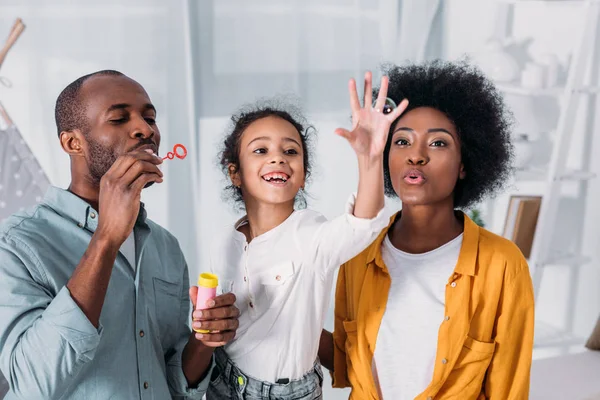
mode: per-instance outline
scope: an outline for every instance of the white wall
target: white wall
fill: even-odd
[[[591,256],[592,262],[582,266],[574,276],[574,285],[568,283],[572,269],[565,266],[550,266],[545,272],[538,301],[537,316],[541,322],[560,328],[569,328],[571,315],[574,334],[582,340],[588,338],[600,312],[600,220],[600,211],[596,205],[600,200],[600,181],[594,178],[587,187],[581,184],[569,184],[564,191],[564,197],[561,201],[561,215],[553,229],[555,233],[554,248],[581,246],[583,254]],[[522,54],[535,56],[551,51],[557,54],[562,63],[567,63],[582,23],[579,2],[533,2],[515,5],[514,36],[521,40],[531,38],[529,45],[524,43],[521,48]],[[445,49],[447,59],[457,59],[465,53],[473,54],[481,50],[487,38],[499,30],[497,3],[493,0],[450,0],[445,3]],[[577,120],[577,125],[570,137],[572,147],[567,165],[574,169],[582,167],[582,150],[587,147],[596,155],[600,149],[600,126],[596,120],[591,140],[584,140],[584,135],[590,128],[586,126],[585,116],[582,112]],[[494,205],[494,211],[486,221],[495,232],[501,234],[508,202],[508,193],[499,197]],[[542,193],[543,184],[526,182],[515,184],[509,191],[513,193],[524,194]],[[581,351],[583,346],[559,347],[535,351],[535,356],[540,357],[550,355],[560,351]],[[548,158],[547,137],[541,137],[543,143],[536,147],[536,159]],[[600,160],[592,158],[590,169],[600,175]],[[555,115],[547,114],[540,117],[547,119],[555,119]],[[537,334],[541,333],[545,325],[537,325]],[[600,109],[597,105],[591,113],[597,115]]]

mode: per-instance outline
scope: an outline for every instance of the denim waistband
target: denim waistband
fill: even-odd
[[[313,366],[302,378],[295,380],[291,380],[287,383],[277,383],[265,382],[248,375],[239,369],[222,348],[217,348],[214,353],[214,358],[223,380],[239,394],[249,392],[267,399],[271,397],[284,398],[288,397],[292,398],[313,392],[316,389],[317,385],[322,387],[323,381],[323,374],[318,358]]]

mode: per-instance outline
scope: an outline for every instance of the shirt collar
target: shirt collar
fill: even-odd
[[[476,224],[465,214],[461,212],[464,222],[463,241],[461,247],[458,260],[454,272],[460,274],[474,276],[476,275],[476,265],[479,245],[480,227]],[[373,263],[383,270],[387,272],[387,267],[386,267],[381,254],[381,245],[393,223],[401,216],[401,210],[391,217],[388,226],[382,230],[380,234],[370,247],[367,259],[367,263]]]
[[[288,224],[290,224],[293,219],[293,216],[297,215],[298,211],[294,210],[284,221],[272,229],[252,239],[252,243],[259,243],[264,241],[275,235],[280,235],[283,230],[284,233]],[[247,215],[246,215],[235,222],[234,226],[234,238],[238,239],[245,242],[247,237],[238,229],[242,226],[249,223]]]
[[[98,225],[98,212],[88,203],[71,192],[54,186],[50,186],[46,193],[42,203],[51,208],[59,214],[66,218],[71,220],[80,228],[85,228],[93,232],[95,231]],[[135,224],[146,223],[147,213],[143,203],[140,203],[140,210]]]

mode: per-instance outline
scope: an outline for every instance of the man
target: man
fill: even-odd
[[[194,336],[187,324],[190,313],[190,296],[193,300],[198,288],[189,289],[188,269],[177,240],[164,229],[148,219],[140,198],[142,189],[163,180],[158,153],[160,141],[155,108],[141,85],[117,71],[101,71],[79,78],[62,91],[56,102],[56,121],[62,149],[70,156],[72,181],[67,191],[52,187],[42,202],[32,210],[9,217],[0,228],[0,368],[11,386],[6,399],[134,399],[201,398],[208,386],[213,348],[232,340],[238,325],[234,294],[226,294],[209,301],[211,308],[196,314],[203,328],[219,332]]]

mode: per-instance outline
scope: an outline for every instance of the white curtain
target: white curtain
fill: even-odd
[[[316,168],[312,183],[309,187],[309,205],[331,217],[339,213],[347,196],[356,189],[355,159],[347,144],[332,134],[334,127],[349,124],[347,82],[350,77],[361,79],[367,69],[377,73],[382,62],[420,61],[431,56],[440,56],[441,42],[440,0],[258,0],[250,2],[242,0],[207,1],[190,1],[190,29],[196,102],[195,112],[198,123],[198,185],[199,201],[197,227],[200,268],[208,262],[207,252],[216,230],[224,229],[235,217],[232,205],[223,202],[221,196],[224,178],[217,167],[217,154],[231,114],[243,104],[262,98],[292,93],[297,95],[309,119],[319,131],[316,149]]]

